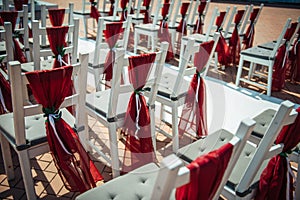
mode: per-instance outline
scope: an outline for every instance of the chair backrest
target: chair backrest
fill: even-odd
[[[266,131],[262,139],[256,148],[254,154],[241,179],[236,187],[236,193],[238,192],[242,193],[248,190],[249,187],[254,179],[262,164],[266,160],[270,159],[274,155],[280,153],[282,149],[277,146],[277,148],[271,148],[277,136],[281,130],[283,126],[293,123],[298,113],[292,111],[294,107],[293,103],[289,101],[285,101],[281,103],[281,104]],[[275,153],[271,151],[275,149]]]
[[[33,54],[34,58],[33,59],[34,63],[34,67],[35,71],[40,69],[40,64],[42,56],[43,57],[45,58],[51,56],[51,57],[55,54],[53,54],[51,49],[45,48],[41,48],[41,36],[44,35],[48,36],[47,35],[46,27],[40,27],[40,25],[38,21],[34,20],[32,23],[33,41],[34,41],[33,46]],[[69,64],[75,64],[77,61],[78,42],[79,26],[79,19],[74,19],[74,24],[72,25],[67,25],[68,29],[68,36],[72,36],[72,41],[67,44],[68,46],[64,48],[65,52],[65,54],[70,54],[71,58],[71,63]]]
[[[14,111],[14,116],[13,114],[14,121],[14,125],[16,141],[17,146],[27,145],[25,133],[26,128],[25,125],[25,117],[34,115],[43,114],[42,107],[40,104],[33,104],[29,103],[28,91],[27,87],[28,81],[25,74],[21,69],[21,64],[17,61],[11,61],[8,65],[10,77],[10,81],[12,94],[12,103]],[[75,105],[76,107],[77,123],[77,127],[81,127],[84,125],[84,121],[80,116],[85,105],[86,84],[87,80],[87,76],[88,54],[79,55],[80,62],[73,66],[73,76],[75,92],[74,94],[65,98],[60,108],[63,108]]]
[[[202,0],[197,0],[195,1],[191,1],[191,4],[188,10],[187,14],[188,18],[187,23],[189,25],[195,25],[198,17],[199,16],[198,9],[199,5],[201,5]],[[202,20],[204,21],[209,7],[210,1],[211,0],[207,0],[206,3],[205,9],[204,9],[203,13],[202,17],[203,16]]]
[[[287,30],[290,26],[291,22],[291,18],[288,18],[279,36],[276,41],[275,45],[270,56],[272,58],[274,58],[276,56],[278,48],[279,48],[282,43],[283,45],[285,38],[284,40],[284,36]]]
[[[256,24],[261,13],[262,9],[264,5],[265,4],[260,4],[260,7],[258,8],[253,8],[253,5],[251,4],[246,15],[245,16],[243,23],[240,30],[239,34],[245,34],[245,32],[248,24],[249,26],[251,23],[250,17],[252,12],[253,12],[254,9],[259,9],[256,17],[254,21],[254,25]]]
[[[188,196],[186,192],[193,195],[193,197],[198,196],[194,199],[208,198],[206,199],[218,199],[223,188],[234,166],[236,161],[239,157],[245,144],[251,133],[256,122],[248,118],[241,121],[236,133],[228,142],[217,149],[206,154],[199,156],[193,162],[186,167],[193,170],[191,173],[190,177],[186,177],[186,176],[177,178],[181,181],[173,180],[169,183],[173,186],[175,182],[175,188],[177,183],[184,182],[188,179],[190,183],[190,185],[183,186],[183,188],[178,188],[177,191],[179,193],[177,197],[183,197],[183,199],[191,197],[192,196]],[[201,175],[205,174],[209,174],[206,176],[202,176],[196,181],[192,176]],[[219,171],[221,166],[225,167],[227,162],[227,166],[223,172]],[[217,179],[216,181],[218,175],[220,179],[219,185],[215,186]],[[213,162],[214,156],[218,156],[218,160]],[[157,182],[161,181],[160,178],[163,178],[163,175],[157,177],[159,177]],[[214,181],[212,182],[205,182],[212,178]],[[197,170],[199,167],[198,173],[194,169],[196,165]],[[208,187],[201,187],[201,185],[205,185],[208,184]],[[232,151],[228,150],[232,147]],[[216,188],[208,188],[210,187],[218,187]]]
[[[235,25],[234,19],[239,10],[244,10],[244,13],[238,25],[238,28],[241,27],[243,20],[244,19],[247,12],[249,8],[249,7],[247,4],[244,9],[240,9],[238,10],[236,6],[234,6],[228,21],[224,31],[224,35],[225,39],[228,33],[233,31],[233,27],[234,28],[236,24]]]
[[[66,23],[70,25],[74,24],[74,5],[73,3],[69,3],[69,7],[67,8],[65,8],[65,15],[68,15],[68,23]],[[41,25],[42,27],[46,27],[47,25],[47,18],[49,15],[48,9],[47,9],[46,5],[42,4],[44,5],[41,5]]]
[[[23,44],[24,46],[23,51],[24,49],[26,53],[25,53],[27,60],[30,60],[29,49],[29,39],[28,41],[29,36],[29,32],[27,24],[28,24],[28,7],[27,5],[23,5],[23,10],[20,11],[16,11],[18,12],[17,22],[19,21],[20,23],[20,18],[23,18],[23,26],[19,27],[18,23],[16,23],[16,25],[14,28],[15,32],[23,36]],[[4,26],[5,30],[5,40],[7,55],[7,61],[10,61],[15,60],[13,50],[13,42],[12,42],[14,34],[12,30],[13,30],[12,24],[9,22],[5,22]]]
[[[92,66],[98,66],[102,63],[104,63],[106,57],[105,55],[99,56],[101,51],[101,49],[108,49],[108,44],[105,42],[104,37],[104,32],[106,29],[106,24],[113,23],[111,22],[106,22],[104,18],[103,17],[99,17],[97,28],[97,33],[95,47],[94,57]],[[117,43],[116,47],[120,48],[124,48],[126,51],[128,44],[128,42],[130,31],[132,16],[130,15],[128,15],[127,20],[122,22],[123,24],[123,30],[124,28],[123,36]]]
[[[119,96],[123,93],[133,92],[133,86],[130,84],[121,85],[121,75],[124,67],[128,67],[128,58],[125,54],[124,49],[117,49],[116,51],[114,67],[113,68],[113,74],[111,82],[110,101],[108,108],[107,118],[110,119],[116,116],[116,111],[119,99]],[[148,100],[147,104],[150,106],[154,105],[158,88],[158,82],[161,78],[162,68],[164,64],[167,51],[168,47],[168,43],[164,42],[161,45],[161,49],[156,54],[154,65],[151,70],[151,74],[154,73],[155,81],[147,81],[145,87],[150,87],[151,89],[150,95],[148,96]],[[149,75],[148,79],[151,77]]]
[[[180,0],[174,0],[172,1],[173,3],[173,9],[169,11],[169,27],[173,27],[177,24],[176,23],[177,18],[181,17],[180,13],[180,9],[182,5],[183,2]]]

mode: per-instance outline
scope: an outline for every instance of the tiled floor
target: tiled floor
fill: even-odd
[[[65,189],[55,167],[50,154],[46,153],[31,160],[33,177],[36,185],[36,192],[40,199],[73,199],[78,195]],[[270,7],[265,7],[257,24],[256,29],[256,33],[255,44],[271,41],[277,37],[287,17],[291,17],[295,21],[300,13],[299,9],[276,8]],[[14,166],[16,175],[16,179],[12,181],[8,181],[4,172],[3,161],[1,155],[0,162],[0,199],[26,199],[20,168],[16,155],[14,155]],[[272,93],[272,96],[278,97],[282,99],[288,99],[296,103],[300,104],[300,88],[299,83],[287,83],[284,89],[280,92]],[[108,148],[108,137],[106,133],[106,129],[98,122],[91,118],[89,118],[89,125],[91,137],[96,134],[101,140],[101,144],[106,152]],[[220,70],[217,71],[211,70],[208,75],[228,82],[235,82],[236,71],[236,67],[227,67],[224,71]],[[157,141],[157,151],[159,160],[164,156],[172,153],[171,148],[171,140],[162,135],[159,135]],[[105,164],[105,161],[94,159],[97,167],[104,177],[104,180],[107,181],[111,179],[111,168]],[[119,142],[119,152],[121,158],[125,150],[122,138]],[[63,1],[47,0],[50,2],[55,2],[62,6],[67,6],[69,1]],[[171,128],[161,122],[157,122],[160,127],[161,128],[169,132]],[[225,8],[225,4],[218,3],[212,3],[210,9],[217,5],[221,9]],[[80,5],[81,1],[79,0],[75,0],[75,9]],[[191,142],[191,138],[184,138],[184,142]],[[91,155],[96,157],[98,155]]]

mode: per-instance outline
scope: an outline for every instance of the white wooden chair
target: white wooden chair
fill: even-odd
[[[132,19],[132,23],[135,24],[143,24],[145,16],[145,14],[141,12],[147,12],[147,9],[143,6],[142,1],[143,0],[130,0],[132,1],[131,5],[129,1],[129,8],[133,9]],[[151,5],[152,2],[152,5],[154,0],[152,0],[148,9],[148,11],[150,11]],[[150,17],[151,13],[149,16]]]
[[[197,1],[191,1],[191,5],[188,12],[188,18],[187,23],[189,32],[188,35],[193,33],[195,29],[196,31],[198,27],[199,29],[200,24],[198,24],[198,22],[203,24],[205,20],[206,15],[209,7],[210,1],[211,0],[206,0],[206,2],[202,4],[203,7],[205,3],[205,6],[202,13],[199,14],[199,7],[203,1],[199,0],[195,0]],[[201,20],[198,19],[201,17]]]
[[[116,197],[117,196],[123,199],[133,199],[137,197],[149,199],[175,199],[175,193],[174,189],[186,184],[191,181],[189,168],[185,167],[182,167],[183,164],[181,160],[173,154],[171,154],[163,159],[159,167],[156,164],[152,163],[145,165],[127,174],[114,179],[101,186],[86,192],[76,197],[77,200],[85,199],[106,198]],[[249,119],[242,122],[236,135],[221,144],[230,144],[234,146],[227,166],[222,179],[215,194],[212,194],[213,198],[211,199],[217,199],[233,167],[236,160],[239,156],[244,143],[245,143],[254,125],[254,121]],[[122,188],[116,188],[115,185],[122,185]],[[205,159],[205,155],[203,158],[197,158],[200,159]],[[222,158],[218,161],[221,163]],[[202,169],[200,164],[199,168]]]
[[[96,42],[95,45],[94,51],[91,52],[89,58],[89,72],[90,72],[94,75],[95,85],[97,91],[101,90],[101,74],[103,74],[105,60],[109,50],[108,44],[104,41],[103,36],[104,38],[104,32],[106,29],[106,24],[110,23],[112,22],[106,22],[104,18],[100,17],[98,21]],[[131,25],[131,21],[132,17],[133,16],[129,15],[126,21],[122,22],[124,30],[123,35],[118,42],[117,41],[116,47],[120,48],[124,48],[126,52],[128,43],[129,33]]]
[[[120,85],[122,69],[123,67],[128,66],[128,62],[123,50],[117,49],[115,59],[113,70],[113,74],[111,82],[111,88],[106,90],[93,93],[87,95],[86,104],[86,114],[94,118],[109,129],[109,139],[110,157],[104,154],[98,146],[98,138],[90,138],[88,133],[86,133],[86,136],[83,142],[88,150],[90,151],[94,150],[108,162],[112,167],[113,178],[120,175],[118,151],[117,138],[117,128],[121,128],[123,126],[125,114],[127,109],[127,105],[132,92],[132,85],[130,84]],[[148,104],[150,109],[151,123],[151,127],[155,126],[154,125],[154,110],[152,110],[155,100],[156,94],[157,82],[160,79],[162,67],[165,61],[168,46],[167,43],[162,43],[161,51],[157,52],[156,57],[155,65],[155,69],[153,68],[155,76],[157,80],[156,82],[148,83],[152,89],[152,94],[148,101]]]
[[[271,94],[272,87],[272,83],[273,67],[277,51],[281,44],[283,44],[283,41],[286,30],[289,28],[291,21],[290,17],[286,22],[279,37],[278,38],[275,46],[273,50],[264,49],[257,46],[250,48],[241,51],[239,64],[236,79],[236,86],[239,86],[241,81],[267,90],[267,95],[270,96]],[[267,71],[267,84],[258,83],[255,81],[251,79],[253,72],[256,68],[256,64],[259,64],[268,68]],[[250,62],[250,66],[248,76],[248,78],[242,78],[242,72],[244,64],[244,62],[248,62],[246,61]]]
[[[22,69],[25,71],[30,71],[44,69],[51,69],[53,65],[53,60],[54,62],[53,55],[54,55],[51,49],[47,48],[45,49],[41,48],[41,36],[43,35],[47,37],[47,30],[46,32],[47,27],[41,27],[39,22],[35,20],[32,22],[33,34],[33,40],[35,41],[33,44],[33,62],[27,63],[22,64]],[[78,40],[79,25],[79,21],[78,19],[74,19],[74,24],[72,25],[68,25],[68,36],[71,36],[72,40],[71,42],[67,43],[67,47],[64,48],[65,52],[65,54],[69,54],[69,59],[70,63],[68,64],[73,64],[77,63]]]
[[[42,108],[41,104],[31,104],[29,100],[27,86],[28,82],[25,74],[21,72],[21,65],[18,61],[9,62],[9,68],[12,96],[13,108],[14,112],[12,113],[1,115],[0,126],[1,145],[4,162],[5,171],[9,181],[15,178],[14,170],[10,147],[16,152],[19,160],[26,193],[27,200],[37,199],[30,163],[30,159],[49,151],[49,147],[46,137],[46,131]],[[84,115],[79,115],[83,109],[86,91],[87,73],[87,67],[88,55],[85,54],[80,56],[80,62],[82,63],[73,66],[74,71],[73,75],[75,82],[76,94],[67,97],[61,107],[62,117],[71,127],[77,127],[79,132],[83,130],[84,120]],[[77,116],[75,117],[64,108],[72,105],[76,106],[76,110]]]
[[[137,53],[138,44],[140,40],[140,35],[145,35],[152,38],[149,41],[148,39],[149,43],[151,40],[151,51],[154,52],[157,44],[158,36],[158,31],[160,30],[160,26],[158,25],[159,19],[159,17],[162,15],[158,12],[160,12],[163,6],[163,3],[159,1],[157,1],[157,2],[154,13],[154,17],[152,21],[152,23],[146,24],[140,24],[135,26],[134,29],[134,53]],[[167,16],[166,23],[168,23],[168,17],[172,10],[173,4],[173,0],[170,5],[169,12],[169,13]]]
[[[188,43],[189,48],[186,49],[179,65],[179,69],[178,74],[163,73],[161,81],[159,84],[157,98],[156,96],[156,101],[162,104],[161,117],[161,121],[166,121],[164,112],[167,107],[171,107],[172,123],[171,121],[172,127],[172,135],[169,134],[162,130],[158,130],[160,132],[168,137],[172,138],[172,145],[173,152],[177,152],[179,146],[178,125],[179,119],[178,121],[179,114],[178,107],[184,104],[185,97],[188,91],[189,86],[189,82],[183,78],[186,76],[193,75],[196,71],[194,67],[187,70],[187,66],[191,56],[199,50],[200,46],[199,44],[194,45],[195,41],[193,40],[189,40]],[[215,41],[213,46],[212,51],[209,55],[208,61],[205,66],[205,70],[203,73],[204,76],[206,76],[207,71],[219,38],[219,34],[215,33],[214,37],[214,41]]]

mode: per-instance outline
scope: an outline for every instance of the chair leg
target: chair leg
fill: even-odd
[[[22,150],[24,151],[19,151],[17,152],[18,154],[21,170],[24,184],[27,198],[28,200],[32,200],[37,199],[37,197],[35,191],[33,179],[31,171],[31,168],[29,156],[27,150]]]
[[[87,38],[88,30],[88,19],[84,17],[83,19],[84,31],[85,38]]]
[[[172,107],[172,132],[173,150],[174,153],[178,153],[177,152],[179,148],[179,144],[178,127],[178,107],[176,102]]]
[[[120,174],[119,160],[118,151],[118,142],[117,140],[116,125],[114,121],[113,123],[109,123],[108,128],[109,128],[109,132],[110,150],[111,160],[112,174],[113,178],[118,177]]]
[[[248,75],[248,80],[251,80],[252,76],[253,78],[253,73],[256,68],[256,63],[251,62],[250,65]]]
[[[136,38],[138,38],[138,34],[137,31],[134,31],[134,54],[138,53],[137,52],[138,39]]]
[[[242,72],[243,65],[244,59],[242,55],[241,55],[238,68],[236,79],[236,83],[234,84],[237,86],[239,86],[240,82],[240,80]]]
[[[181,41],[180,54],[180,58],[183,58],[183,56],[186,44],[185,45],[183,41]]]
[[[296,198],[294,199],[300,199],[300,154],[298,154],[298,165],[297,174],[296,185],[295,196]]]
[[[94,74],[95,85],[96,91],[101,91],[100,75],[100,69],[95,69],[93,70]]]
[[[152,46],[151,51],[154,52],[155,52],[156,41],[155,36],[152,35],[151,39],[152,43]]]
[[[2,134],[0,134],[1,146],[2,154],[5,170],[7,177],[8,180],[13,180],[15,178],[14,169],[13,165],[11,152],[9,143],[6,139]]]
[[[155,154],[156,154],[156,135],[155,120],[155,110],[154,108],[150,108],[150,117],[151,123],[150,121],[151,125],[151,134],[153,146]]]
[[[268,67],[268,74],[267,89],[267,95],[270,96],[271,96],[272,84],[272,80],[273,68],[272,70],[273,63],[274,62],[270,61],[271,62]]]

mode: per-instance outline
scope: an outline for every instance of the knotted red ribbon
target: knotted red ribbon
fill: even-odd
[[[96,21],[97,23],[98,21],[99,16],[100,18],[100,14],[96,7],[97,2],[96,4],[95,0],[90,0],[91,6],[90,17],[94,18]]]
[[[205,9],[207,2],[206,4],[206,0],[201,0],[200,5],[198,7],[198,17],[196,22],[196,26],[194,26],[194,33],[204,34],[203,33],[203,18],[204,14],[203,13]]]

